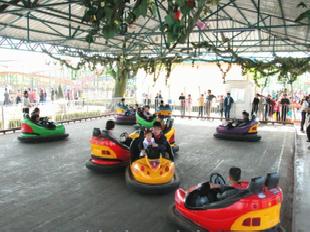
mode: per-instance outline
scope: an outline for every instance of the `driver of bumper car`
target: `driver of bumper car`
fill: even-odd
[[[129,146],[131,142],[131,140],[127,132],[122,133],[120,139],[118,139],[114,136],[113,131],[115,127],[115,122],[112,120],[108,120],[106,123],[105,130],[103,132],[112,139],[116,142],[123,145]]]
[[[34,123],[39,125],[42,126],[46,127],[50,129],[52,129],[56,127],[54,123],[52,122],[48,122],[48,118],[46,117],[40,117],[40,109],[37,107],[36,107],[31,114],[30,120]]]
[[[248,112],[244,111],[242,113],[242,119],[240,120],[241,119],[228,123],[228,125],[227,125],[229,129],[237,127],[241,127],[246,125],[250,123],[249,114]]]
[[[131,114],[131,109],[127,106],[129,105],[125,104],[125,98],[123,98],[122,97],[121,102],[120,101],[117,105],[125,110],[125,115],[127,116]]]
[[[241,169],[237,167],[231,167],[229,171],[229,180],[230,184],[228,185],[212,183],[209,183],[206,187],[205,191],[206,195],[201,197],[197,199],[196,205],[204,205],[208,203],[218,201],[234,195],[241,189],[245,189],[249,186],[246,182],[242,182],[240,181],[241,177]]]
[[[234,188],[241,189],[246,189],[248,186],[248,182],[243,181],[239,181],[241,180],[241,169],[237,167],[233,167],[229,169],[229,176],[228,178],[230,183],[229,186]],[[213,189],[217,188],[221,188],[225,187],[225,185],[210,183],[210,188]]]
[[[111,120],[108,120],[106,123],[106,124],[105,128],[108,135],[112,138],[116,140],[117,140],[113,134],[113,131],[115,127],[115,122]]]
[[[149,112],[150,108],[148,105],[144,106],[142,114],[144,118],[145,117],[146,120],[150,120],[148,119],[152,118],[153,115]]]

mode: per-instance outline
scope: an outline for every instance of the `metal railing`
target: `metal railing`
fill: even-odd
[[[42,104],[34,104],[30,110],[30,111],[39,106],[42,116],[48,116],[53,121],[65,121],[97,116],[104,114],[113,113],[115,105],[120,102],[120,98],[108,99],[95,99],[65,100],[59,100]],[[20,126],[20,122],[23,117],[22,110],[22,105],[0,106],[0,130],[5,130],[17,128]],[[199,118],[214,119],[222,119],[224,112],[220,110],[219,104],[212,104],[210,116],[206,114],[206,106],[203,107],[203,115]],[[185,115],[182,116],[194,117],[198,117],[198,106],[192,106],[190,110],[186,106],[185,111]],[[181,116],[181,109],[181,105],[172,105],[173,115]],[[298,121],[299,119],[300,112],[295,112],[295,118],[289,118],[286,123],[290,123]],[[134,106],[137,103],[135,98],[126,98],[126,104]],[[261,121],[268,123],[284,123],[276,121],[273,117],[269,117],[267,121]],[[259,112],[258,117],[261,120],[263,112]],[[236,111],[232,107],[231,112]],[[151,108],[156,108],[152,104]]]

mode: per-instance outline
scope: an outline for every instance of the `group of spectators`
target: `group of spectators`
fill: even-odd
[[[228,92],[226,97],[222,96],[222,95],[217,98],[215,95],[213,95],[211,90],[207,90],[207,94],[201,94],[199,98],[198,99],[198,115],[199,117],[203,117],[205,115],[210,118],[213,105],[214,99],[217,99],[219,102],[219,110],[221,117],[225,116],[225,118],[229,118],[230,117],[230,113],[233,103],[234,105],[234,100],[231,96],[229,92]],[[191,115],[193,103],[193,100],[190,93],[187,97],[185,97],[182,92],[179,97],[181,112],[181,116],[185,116],[186,111],[188,115]]]
[[[47,100],[47,93],[45,89],[44,88],[40,88],[38,92],[37,89],[33,89],[29,88],[25,90],[24,91],[24,93],[22,90],[18,90],[14,92],[10,92],[7,88],[5,88],[4,93],[4,98],[3,105],[8,105],[17,104],[17,105],[23,102],[24,94],[25,91],[27,92],[29,102],[33,104],[40,103],[45,103]],[[51,93],[51,100],[54,100],[55,98],[55,92],[52,88]]]
[[[51,88],[48,93],[45,88],[35,89],[28,88],[23,91],[23,90],[10,91],[8,88],[5,88],[4,91],[3,105],[10,105],[23,103],[23,99],[26,91],[27,93],[28,99],[31,104],[35,104],[39,103],[43,104],[47,102],[47,100],[53,101],[52,102],[58,98],[63,98],[63,97],[68,100],[77,100],[81,94],[80,91],[78,91],[71,89],[65,89],[64,94],[63,93],[59,94],[57,90],[58,89]]]
[[[252,115],[257,115],[261,116],[263,121],[267,121],[274,120],[280,122],[287,122],[287,118],[288,116],[292,117],[296,110],[299,110],[304,113],[304,109],[310,107],[306,105],[309,101],[309,96],[305,96],[300,99],[297,99],[293,97],[290,97],[285,93],[273,97],[270,95],[264,96],[260,94],[256,94],[253,100],[252,105]],[[302,113],[301,117],[301,121],[304,121],[305,116],[306,115]]]
[[[284,92],[280,92],[272,96],[270,95],[264,96],[257,93],[252,102],[252,106],[251,115],[254,115],[264,121],[270,121],[287,122],[290,118],[299,119],[299,112],[302,112],[305,107],[302,103],[305,102],[305,97],[302,97],[297,94],[293,94],[293,96],[288,96],[284,90]],[[211,117],[211,113],[215,112],[222,118],[230,118],[230,113],[234,103],[234,99],[229,92],[226,96],[221,95],[216,97],[210,89],[200,96],[196,101],[193,99],[191,94],[187,94],[181,93],[178,99],[180,103],[175,107],[180,109],[181,116],[191,116],[195,106],[199,107],[194,111],[198,113],[198,117]],[[163,98],[160,92],[158,92],[153,102],[147,95],[146,94],[143,103],[145,105],[150,105],[153,103],[155,110],[157,110]],[[303,123],[305,116],[303,112],[300,119]],[[308,95],[307,99],[310,98]],[[309,100],[306,100],[307,103]]]

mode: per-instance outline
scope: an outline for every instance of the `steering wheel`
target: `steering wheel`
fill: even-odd
[[[120,134],[120,142],[125,142],[127,138],[129,135],[127,132],[122,132],[124,133]]]
[[[218,173],[212,173],[210,176],[210,183],[224,185],[226,184],[226,182],[222,175]]]

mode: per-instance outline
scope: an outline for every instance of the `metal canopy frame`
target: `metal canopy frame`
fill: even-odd
[[[66,54],[78,56],[81,51],[91,54],[98,53],[107,56],[117,56],[125,53],[134,56],[145,56],[160,57],[177,55],[202,56],[211,52],[201,47],[197,53],[191,44],[206,41],[223,50],[229,46],[237,53],[274,52],[310,52],[309,24],[297,22],[290,16],[286,15],[286,1],[278,0],[263,1],[259,0],[222,0],[218,6],[213,8],[213,12],[201,20],[209,25],[204,31],[195,27],[185,44],[179,44],[172,51],[166,48],[166,34],[160,30],[165,11],[165,0],[156,0],[157,8],[156,14],[141,18],[131,25],[134,29],[128,31],[125,36],[117,36],[107,41],[99,33],[95,42],[88,45],[85,38],[92,26],[82,21],[84,9],[80,0],[54,0],[50,1],[44,0],[0,0],[0,47],[36,51],[40,52],[47,51],[51,53]],[[266,10],[266,1],[278,7],[277,13]],[[299,0],[289,1],[296,2],[296,18],[301,11],[297,8]],[[223,36],[230,41],[222,41]]]

